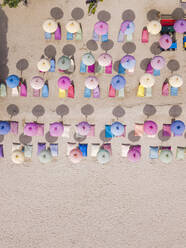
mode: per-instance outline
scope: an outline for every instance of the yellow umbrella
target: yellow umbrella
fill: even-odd
[[[11,158],[14,163],[19,164],[23,163],[24,161],[24,153],[23,152],[19,150],[16,150],[12,152],[12,154]]]
[[[49,61],[45,59],[41,59],[38,63],[37,66],[39,71],[45,72],[49,71],[50,67],[50,65]]]
[[[50,19],[46,20],[43,24],[43,28],[45,32],[50,33],[54,33],[57,29],[58,25],[57,24],[54,20]]]
[[[154,85],[155,81],[154,77],[150,74],[149,73],[145,73],[142,77],[141,75],[140,81],[140,84],[145,88],[150,88]]]
[[[177,88],[182,86],[183,82],[183,80],[181,76],[177,75],[174,75],[169,78],[169,82],[171,86]]]
[[[156,35],[156,34],[160,33],[162,27],[160,23],[160,22],[154,20],[150,22],[149,23],[147,26],[147,28],[148,32],[152,34],[152,35]]]
[[[73,20],[69,22],[66,24],[66,30],[70,33],[75,33],[79,31],[80,29],[80,25],[77,21]]]

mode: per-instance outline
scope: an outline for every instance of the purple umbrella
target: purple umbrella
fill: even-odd
[[[154,56],[151,61],[151,65],[153,68],[153,69],[157,70],[161,70],[165,65],[165,59],[161,56]]]
[[[27,123],[24,128],[24,134],[28,136],[36,136],[37,134],[38,128],[38,124],[36,123]]]
[[[70,78],[66,76],[63,76],[59,78],[58,81],[58,86],[60,89],[67,90],[71,84],[71,82]]]
[[[186,32],[186,21],[184,20],[177,20],[174,24],[174,28],[177,33],[182,33]]]
[[[103,35],[107,33],[108,33],[108,24],[106,22],[100,21],[96,23],[94,27],[95,33],[99,35]]]
[[[58,137],[61,136],[64,130],[64,127],[62,123],[58,122],[55,122],[50,124],[50,130],[49,128],[50,132],[50,135],[54,137]]]
[[[144,124],[144,132],[148,135],[155,135],[157,133],[158,129],[158,128],[157,124],[153,121],[145,121]]]
[[[162,35],[159,41],[160,47],[164,49],[165,50],[169,49],[171,47],[172,43],[172,37],[171,39],[170,35],[165,34],[163,35]]]
[[[132,22],[127,20],[125,21],[121,24],[121,26],[120,30],[123,32],[125,32],[127,29],[127,27],[128,29],[131,23]]]
[[[89,134],[91,127],[88,122],[82,121],[84,122],[80,122],[77,126],[78,134],[82,135],[83,136],[87,136]]]
[[[135,58],[131,55],[125,55],[121,60],[121,64],[123,67],[124,68],[129,70],[134,68],[136,64],[136,62]]]
[[[141,154],[137,149],[133,148],[129,150],[127,156],[129,161],[132,162],[136,162],[140,160],[141,156]]]

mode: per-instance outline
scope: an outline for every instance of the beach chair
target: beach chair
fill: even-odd
[[[160,76],[160,70],[155,70],[154,68],[153,73],[153,75],[156,76]]]
[[[159,155],[159,147],[157,146],[150,146],[149,157],[151,159],[158,159]]]
[[[49,94],[48,84],[45,83],[42,89],[42,94],[41,92],[42,96],[42,97],[46,98],[50,95]]]
[[[145,88],[140,84],[139,84],[137,92],[137,97],[144,97],[145,95]]]
[[[61,40],[61,27],[59,23],[57,29],[55,32],[54,36],[55,40]]]
[[[87,152],[88,144],[79,144],[78,149],[79,147],[79,149],[82,153],[83,157],[87,157]]]
[[[51,33],[49,33],[45,32],[44,37],[45,35],[45,40],[51,40],[52,36]]]
[[[108,138],[113,138],[114,136],[111,131],[111,125],[105,125],[105,137]]]
[[[100,144],[91,144],[91,157],[96,157],[98,152],[99,152],[100,146]]]
[[[120,64],[122,63],[119,63],[118,72],[120,74],[125,74],[125,68]]]
[[[0,96],[3,97],[7,96],[7,92],[6,85],[4,83],[0,83]]]
[[[43,151],[46,150],[46,143],[38,143],[37,154],[38,154]]]
[[[25,145],[24,148],[24,157],[30,159],[32,156],[33,150],[33,146],[31,145]]]
[[[68,89],[68,97],[70,98],[74,98],[74,85],[71,84]]]
[[[74,35],[72,34],[74,33],[67,32],[66,37],[67,40],[73,40]]]
[[[116,95],[116,90],[113,88],[111,84],[110,83],[109,92],[109,97],[115,97]]]
[[[68,142],[67,145],[67,156],[69,156],[71,151],[72,150],[76,148],[77,146],[77,144],[75,143]]]
[[[65,138],[70,138],[70,133],[71,125],[62,125],[64,126],[64,130],[62,134],[62,137]]]
[[[178,96],[178,88],[174,87],[171,86],[170,89],[170,95],[173,96]]]
[[[162,96],[169,96],[169,83],[165,81],[163,84],[162,89]]]
[[[141,42],[144,43],[148,43],[149,41],[149,35],[148,31],[146,27],[144,27],[142,31]]]
[[[163,124],[163,128],[162,133],[163,136],[167,136],[170,137],[171,135],[171,124]]]
[[[128,153],[130,149],[130,144],[121,144],[121,156],[123,157],[127,157]]]
[[[177,147],[176,152],[176,160],[184,160],[185,156],[185,154],[186,148],[184,147]]]
[[[18,133],[18,129],[19,123],[14,121],[11,121],[10,124],[10,132],[15,135],[19,134]]]
[[[22,83],[20,87],[20,96],[25,97],[27,97],[27,88],[26,83]]]
[[[84,97],[86,98],[90,98],[91,96],[91,89],[88,89],[86,86],[84,89]]]
[[[55,72],[55,59],[51,59],[50,62],[50,70],[48,71],[52,72]]]
[[[135,126],[134,130],[135,134],[133,135],[140,137],[142,137],[144,133],[144,124],[135,124]]]
[[[58,144],[50,144],[50,149],[52,157],[57,157],[58,155]]]
[[[100,96],[100,90],[99,85],[94,89],[93,90],[93,98],[99,98]]]
[[[0,144],[0,158],[3,158],[4,156],[3,144]]]
[[[183,38],[183,47],[185,51],[186,49],[186,33],[184,33]]]

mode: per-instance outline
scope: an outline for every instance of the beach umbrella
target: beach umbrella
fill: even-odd
[[[109,151],[108,151],[104,149],[100,149],[97,154],[97,159],[100,164],[104,164],[109,162],[110,160],[110,155]]]
[[[144,124],[144,132],[148,135],[155,135],[157,133],[158,129],[158,128],[157,124],[153,121],[147,120],[149,121],[145,121]]]
[[[131,162],[138,162],[140,159],[141,158],[141,154],[137,149],[133,148],[131,149],[129,149],[127,156],[128,160]]]
[[[161,36],[159,40],[160,47],[164,49],[165,50],[169,49],[171,47],[172,43],[172,38],[169,36],[171,35],[165,34]]]
[[[59,78],[58,81],[58,86],[60,89],[67,90],[71,84],[71,82],[70,78],[66,76],[63,76]]]
[[[11,88],[15,88],[19,85],[20,79],[18,76],[14,75],[9,75],[11,76],[8,76],[6,80],[7,86]]]
[[[88,122],[84,121],[80,122],[77,126],[77,128],[78,134],[79,134],[83,136],[87,136],[89,134],[91,127]]]
[[[58,25],[57,24],[54,20],[50,19],[46,20],[43,24],[43,28],[45,32],[50,33],[54,33],[57,29]]]
[[[52,158],[51,152],[48,150],[44,150],[40,152],[38,156],[40,162],[44,164],[51,162]]]
[[[22,151],[18,150],[14,150],[12,153],[11,158],[12,161],[17,164],[20,164],[24,162],[24,153]]]
[[[151,65],[153,69],[157,70],[161,70],[165,65],[165,59],[161,56],[154,56],[151,61]]]
[[[52,137],[57,137],[61,136],[64,131],[64,127],[62,123],[58,122],[55,122],[50,124],[50,130],[49,128],[50,134]]]
[[[24,134],[28,136],[36,136],[38,131],[38,124],[36,123],[27,123],[24,127]]]
[[[98,57],[98,61],[99,65],[105,67],[110,65],[112,61],[112,59],[111,55],[107,54],[108,53],[104,53],[102,54]]]
[[[119,90],[123,88],[124,88],[124,87],[126,83],[126,81],[124,77],[120,75],[117,75],[113,77],[111,81],[112,87],[117,90]]]
[[[79,31],[80,29],[80,25],[77,21],[73,20],[69,22],[66,24],[66,30],[70,33],[75,33]]]
[[[75,163],[79,163],[82,159],[83,158],[82,153],[79,148],[75,148],[71,150],[69,156],[71,162],[77,164]]]
[[[183,82],[183,78],[181,76],[177,75],[174,75],[169,78],[169,82],[171,86],[177,88],[182,86]]]
[[[117,121],[115,122],[111,125],[111,133],[115,136],[119,136],[123,135],[124,131],[124,125],[121,123]]]
[[[127,25],[127,27],[124,32],[127,36],[128,35],[132,34],[135,30],[135,26],[133,22],[132,21],[128,23],[130,24]]]
[[[181,34],[185,32],[186,32],[186,20],[177,20],[174,24],[174,28],[177,33],[181,33]]]
[[[0,135],[7,135],[5,134],[9,133],[10,129],[11,129],[10,124],[8,121],[0,121]]]
[[[150,88],[154,85],[155,81],[154,77],[150,74],[149,73],[145,73],[145,74],[141,76],[140,80],[140,84],[144,87],[146,88]]]
[[[122,23],[120,29],[123,33],[124,32],[128,29],[126,28],[129,28],[131,21],[127,20],[123,22]]]
[[[64,56],[61,56],[58,60],[57,64],[59,69],[62,70],[68,70],[70,68],[71,62],[69,57],[62,55]]]
[[[180,136],[184,133],[185,129],[185,126],[184,122],[183,122],[179,120],[176,120],[172,122],[171,127],[171,132],[176,136]]]
[[[87,53],[82,56],[82,61],[84,65],[90,66],[94,64],[95,63],[95,59],[93,55],[91,53]]]
[[[108,33],[108,24],[107,23],[103,21],[101,21],[97,22],[94,26],[94,29],[95,33],[99,35],[103,35],[107,33]]]
[[[160,161],[167,164],[171,162],[173,158],[172,151],[167,149],[164,149],[163,151],[162,149],[159,155],[159,157]]]
[[[42,77],[38,76],[34,76],[34,78],[33,76],[30,82],[31,87],[36,90],[37,90],[41,89],[44,85],[44,79]]]
[[[85,82],[85,86],[89,89],[91,89],[91,90],[96,88],[98,85],[98,79],[94,76],[90,76],[86,78]]]
[[[156,34],[160,33],[162,27],[160,23],[161,22],[155,21],[157,20],[152,20],[152,21],[148,23],[147,28],[148,32],[152,34],[153,35],[158,35]]]
[[[50,67],[50,62],[46,59],[41,59],[37,64],[37,66],[38,70],[42,72],[46,72],[49,71]]]
[[[131,55],[126,55],[121,59],[121,63],[122,67],[129,70],[134,68],[136,64],[136,62],[135,58]]]

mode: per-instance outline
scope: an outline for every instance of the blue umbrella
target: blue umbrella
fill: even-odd
[[[174,121],[171,125],[171,132],[176,136],[180,136],[184,133],[185,127],[185,126],[184,122],[180,121],[181,120],[178,120]]]
[[[122,123],[118,122],[114,122],[111,126],[111,131],[113,135],[117,136],[121,136],[124,132],[124,125]]]
[[[126,30],[123,32],[127,35],[129,35],[133,33],[135,29],[135,26],[133,22],[130,22],[127,26]]]
[[[17,87],[19,85],[20,79],[18,76],[14,75],[11,75],[7,77],[6,82],[8,87],[13,88]]]
[[[129,70],[134,68],[136,64],[136,61],[134,57],[130,55],[125,55],[121,60],[121,64],[123,67],[124,68]]]
[[[10,123],[6,121],[0,121],[0,135],[6,135],[10,130]]]
[[[111,84],[114,89],[119,90],[123,88],[124,88],[124,87],[126,83],[126,82],[125,78],[119,75],[117,75],[113,77],[111,81]]]

